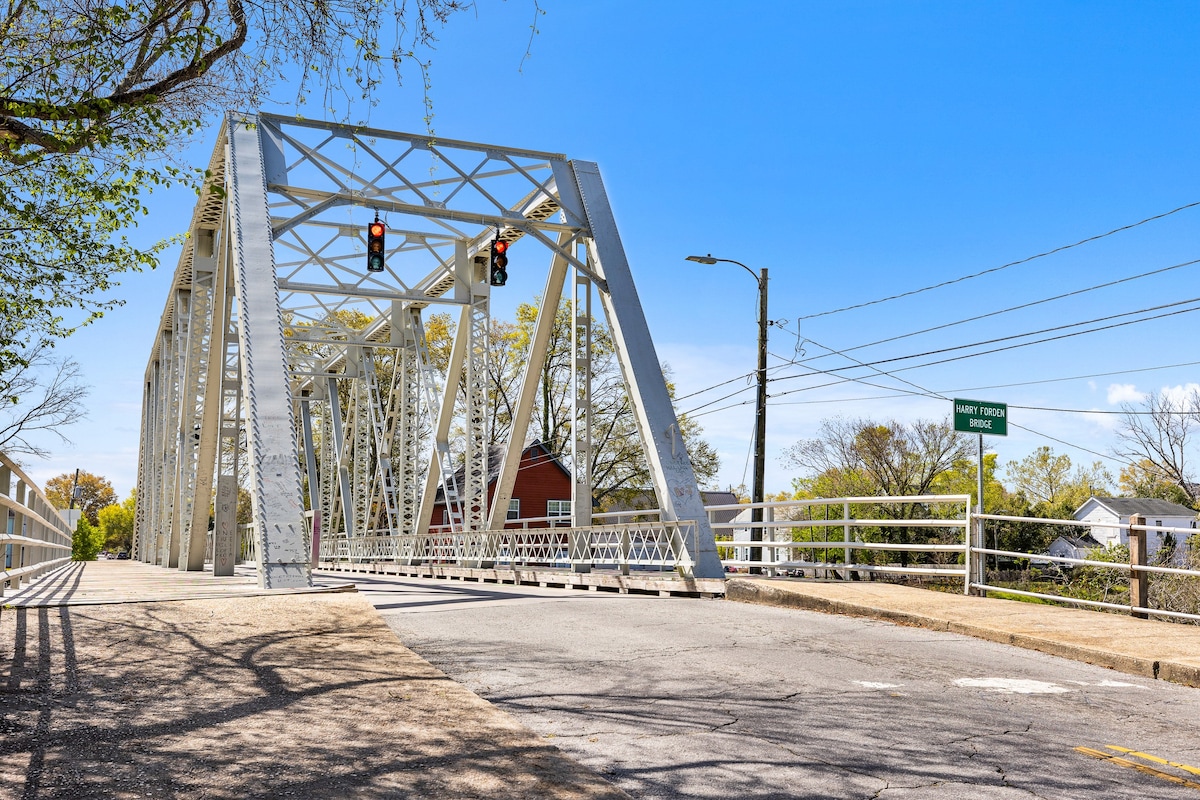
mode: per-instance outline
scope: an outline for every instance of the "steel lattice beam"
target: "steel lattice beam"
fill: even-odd
[[[199,533],[215,487],[218,495],[213,553],[228,562],[240,458],[246,463],[254,516],[248,541],[264,587],[308,585],[316,527],[323,542],[363,557],[421,560],[428,546],[470,564],[495,559],[495,543],[476,534],[503,526],[549,334],[567,280],[575,281],[575,393],[573,458],[577,461],[574,534],[584,544],[590,519],[589,435],[590,297],[598,295],[612,333],[665,522],[695,520],[684,540],[670,543],[685,569],[703,578],[720,575],[713,538],[596,165],[557,154],[261,115],[227,117],[210,165],[213,189],[202,194],[147,367],[140,461],[136,551],[141,560],[195,569],[199,559]],[[488,381],[491,289],[485,268],[496,237],[547,251],[550,267],[509,440],[504,445],[494,497],[489,507]],[[429,306],[450,312],[457,328],[448,364],[432,363],[421,316]],[[386,269],[376,274],[365,270],[365,224],[376,213],[387,223]],[[412,545],[427,533],[438,490],[452,512],[449,526],[463,544]]]

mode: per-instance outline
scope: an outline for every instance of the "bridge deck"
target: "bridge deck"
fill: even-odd
[[[715,598],[725,594],[725,580],[721,578],[693,578],[680,576],[676,573],[634,569],[628,574],[610,570],[596,570],[586,573],[577,573],[563,568],[528,566],[512,566],[485,568],[472,568],[449,564],[406,565],[383,561],[362,563],[322,562],[321,568],[324,573],[345,574],[364,573],[368,575],[430,578],[611,592],[656,594],[662,596]]]
[[[1,601],[5,605],[15,607],[33,607],[162,601],[269,595],[291,592],[319,592],[352,590],[351,581],[315,576],[313,589],[267,590],[259,588],[253,566],[237,566],[234,576],[216,577],[210,572],[187,572],[125,560],[100,560],[89,562],[76,562],[9,594]]]

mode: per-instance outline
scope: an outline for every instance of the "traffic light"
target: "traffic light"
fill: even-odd
[[[508,243],[497,238],[493,243],[491,249],[490,274],[490,284],[493,286],[505,286],[507,279],[507,273],[506,268],[508,264],[508,258],[506,254],[508,247]]]
[[[383,222],[377,218],[368,225],[367,240],[367,269],[371,272],[383,272],[385,268],[384,239],[386,228]]]

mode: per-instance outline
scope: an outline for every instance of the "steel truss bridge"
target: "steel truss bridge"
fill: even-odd
[[[722,575],[711,530],[597,165],[556,154],[259,114],[229,113],[224,121],[155,338],[145,374],[134,558],[169,568],[203,570],[208,556],[217,575],[231,574],[240,549],[236,518],[239,483],[250,489],[258,580],[267,589],[310,585],[312,566],[321,558],[379,558],[412,564],[433,561],[483,567],[543,553],[583,572],[594,566],[644,565],[704,578]],[[516,535],[503,528],[557,309],[567,292],[572,302],[572,520],[567,530]],[[590,465],[592,300],[604,310],[661,509],[654,524],[593,525]],[[508,438],[489,507],[489,262],[494,242],[518,242],[523,252],[544,251],[548,268]],[[431,310],[452,314],[456,332],[445,369],[432,362],[424,325]],[[366,270],[367,225],[379,214],[387,223],[384,271]],[[448,526],[430,530],[431,516],[439,493],[450,509]]]

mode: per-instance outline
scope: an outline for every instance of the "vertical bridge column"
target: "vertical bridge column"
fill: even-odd
[[[312,585],[291,397],[289,389],[280,306],[260,140],[257,127],[230,114],[229,120],[232,239],[238,303],[239,340],[246,411],[255,536],[258,540],[259,584],[264,588],[292,588]]]

